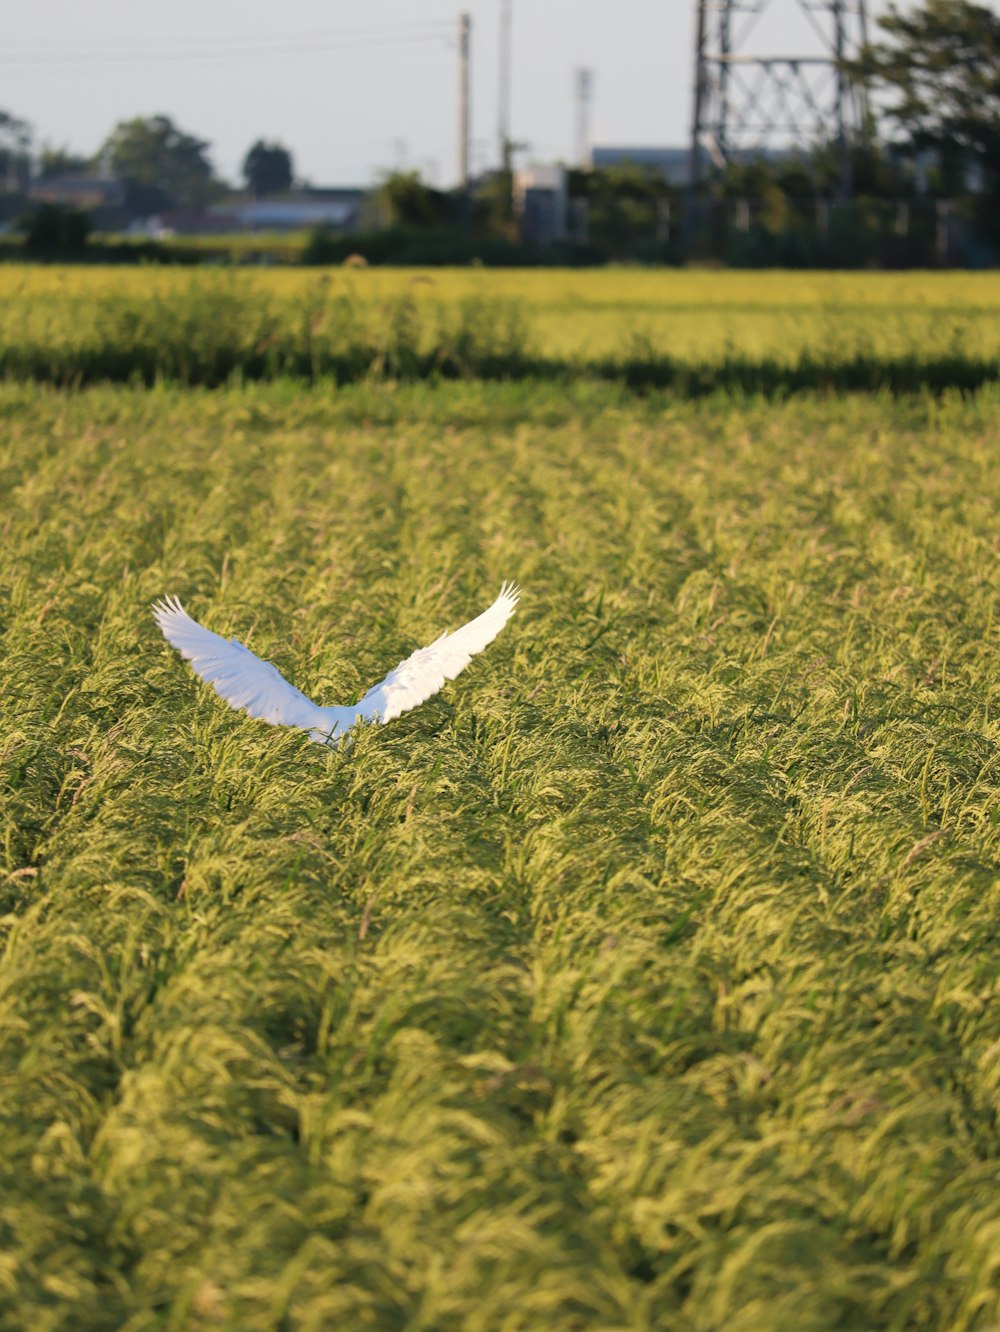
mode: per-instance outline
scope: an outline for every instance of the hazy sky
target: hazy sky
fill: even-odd
[[[461,7],[472,15],[473,167],[488,166],[497,160],[497,58],[501,0],[366,0],[364,6],[294,0],[36,0],[6,7],[0,55],[0,106],[32,122],[38,143],[92,153],[120,118],[161,113],[210,142],[212,162],[223,176],[235,181],[246,149],[258,137],[281,140],[293,152],[297,174],[319,184],[367,184],[383,167],[412,167],[442,186],[453,182],[456,172],[457,44],[454,35]],[[575,142],[573,71],[582,65],[593,69],[592,141],[607,144],[681,144],[687,142],[691,115],[695,0],[512,0],[512,136],[531,145],[525,157],[572,159]],[[795,0],[773,0],[754,41],[776,54],[819,50]],[[886,0],[870,0],[869,12],[883,12]]]

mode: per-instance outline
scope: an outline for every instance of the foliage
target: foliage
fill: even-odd
[[[481,234],[515,243],[519,240],[518,221],[514,208],[514,174],[512,168],[508,166],[489,173],[480,178],[475,189],[474,202],[475,218],[477,229]]]
[[[91,219],[85,211],[58,204],[40,204],[22,221],[21,228],[24,233],[24,247],[26,254],[35,259],[50,260],[78,258],[85,250],[92,225]]]
[[[998,1322],[998,935],[997,396],[678,401],[580,382],[568,385],[363,386],[335,392],[287,384],[219,391],[0,388],[0,474],[8,501],[0,553],[0,996],[2,1319],[11,1328],[431,1329],[609,1329],[982,1329]],[[501,639],[433,703],[335,753],[238,716],[198,682],[155,633],[147,603],[170,589],[219,632],[238,635],[321,698],[352,697],[408,650],[482,605],[510,573],[525,583],[523,606]],[[732,277],[747,303],[768,279]]]
[[[212,167],[206,154],[209,144],[179,129],[168,116],[158,115],[119,122],[100,151],[99,157],[109,159],[114,174],[125,188],[128,211],[151,213],[174,207],[202,207],[211,198],[213,186]]]
[[[868,47],[850,68],[854,74],[892,97],[885,114],[898,126],[913,151],[936,153],[940,174],[937,184],[939,191],[950,198],[966,192],[969,167],[979,168],[991,194],[1000,198],[1000,16],[987,7],[964,0],[925,0],[923,7],[903,14],[894,5],[878,20],[886,39]]]
[[[45,180],[63,176],[74,176],[88,174],[94,169],[93,159],[72,152],[67,148],[53,148],[49,147],[42,150],[38,162],[38,175],[40,179]]]
[[[454,205],[449,195],[424,183],[416,171],[388,173],[378,187],[377,196],[385,225],[408,228],[439,227],[454,219]]]
[[[678,192],[670,187],[660,172],[653,168],[641,164],[625,161],[614,165],[583,170],[570,170],[568,183],[570,194],[574,197],[599,197],[611,195],[627,199],[640,200],[675,196]]]
[[[662,205],[679,197],[679,192],[671,189],[658,171],[637,164],[623,163],[615,166],[570,172],[569,187],[571,199],[582,204],[586,211],[588,237],[591,243],[604,249],[614,258],[629,257],[638,244],[647,243],[657,235]],[[657,256],[661,262],[668,257],[665,253]]]
[[[279,143],[269,143],[258,139],[247,152],[242,167],[242,173],[250,190],[257,196],[264,196],[287,190],[293,182],[293,162],[290,152]]]
[[[32,131],[29,122],[0,108],[0,181],[7,192],[24,189],[30,176],[30,150]]]

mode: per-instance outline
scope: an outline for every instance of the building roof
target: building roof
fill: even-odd
[[[110,178],[79,175],[66,175],[39,179],[31,182],[28,188],[28,198],[40,202],[67,203],[82,207],[92,207],[119,203],[123,197],[123,188],[119,182]]]

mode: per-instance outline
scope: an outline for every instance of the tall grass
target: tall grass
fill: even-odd
[[[99,381],[207,385],[291,377],[347,383],[373,377],[406,380],[445,377],[548,378],[564,384],[582,376],[696,396],[726,388],[775,394],[806,389],[913,391],[922,387],[974,389],[997,378],[1000,361],[1000,288],[988,274],[972,287],[966,275],[819,275],[762,275],[753,279],[717,274],[336,273],[310,277],[286,273],[24,269],[0,270],[0,377],[75,386]]]
[[[0,1326],[15,1328],[735,1329],[988,1328],[1000,1319],[998,731],[996,395],[683,402],[606,385],[366,385],[334,394],[284,381],[236,392],[2,389],[1,677]],[[244,638],[320,699],[350,698],[413,646],[478,609],[503,575],[521,578],[527,595],[506,633],[437,699],[387,728],[361,732],[352,753],[330,752],[230,712],[163,646],[147,612],[152,597],[173,590],[214,629]]]
[[[496,298],[486,302],[469,296],[447,305],[418,303],[409,291],[382,302],[363,302],[349,289],[331,291],[327,280],[316,282],[294,303],[279,303],[269,290],[248,286],[237,273],[219,275],[185,275],[175,283],[144,288],[138,283],[98,293],[72,320],[60,306],[52,306],[44,324],[28,302],[7,307],[0,350],[0,373],[7,379],[77,386],[101,381],[152,384],[158,381],[214,387],[233,379],[252,381],[288,377],[352,382],[364,378],[521,374],[529,361],[525,322],[516,304]]]

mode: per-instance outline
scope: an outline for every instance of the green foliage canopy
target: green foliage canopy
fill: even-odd
[[[389,173],[381,183],[378,193],[379,205],[389,225],[410,226],[441,226],[451,220],[451,204],[447,195],[426,184],[416,171]]]
[[[290,152],[278,142],[268,143],[259,138],[247,152],[242,167],[242,173],[250,189],[258,196],[278,193],[290,188],[293,178],[293,161]]]
[[[0,109],[0,181],[7,190],[21,189],[26,185],[30,172],[30,159],[31,127],[28,122],[7,111]]]
[[[965,192],[969,167],[978,168],[989,193],[1000,188],[1000,17],[989,8],[966,0],[927,0],[923,8],[903,14],[893,5],[879,23],[887,38],[883,43],[869,45],[848,69],[856,77],[891,97],[884,114],[899,127],[910,150],[934,152],[941,173],[936,184],[943,194],[953,195]]]
[[[36,259],[75,258],[84,252],[92,226],[91,219],[85,211],[58,204],[43,203],[32,212],[21,225],[25,235],[24,249],[29,257]]]
[[[627,257],[637,243],[647,242],[656,234],[658,210],[661,201],[676,195],[660,172],[641,164],[626,161],[613,166],[569,173],[570,197],[586,200],[589,239],[616,256]]]
[[[127,208],[152,212],[169,207],[203,207],[211,197],[213,184],[212,166],[206,154],[209,144],[179,129],[168,116],[158,115],[147,118],[138,117],[118,123],[101,150],[101,156],[108,156],[114,174],[125,187]]]
[[[74,153],[67,148],[58,148],[46,147],[40,154],[37,166],[38,177],[43,180],[64,176],[84,175],[91,171],[94,164],[92,158]]]

